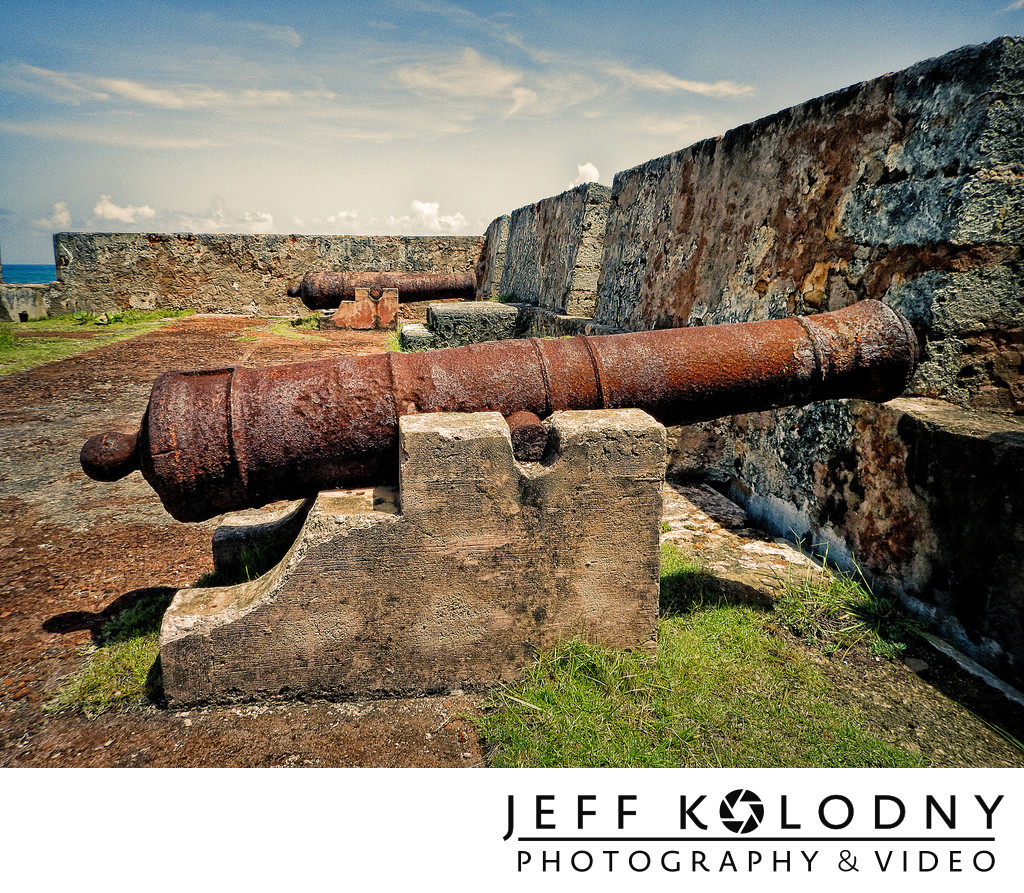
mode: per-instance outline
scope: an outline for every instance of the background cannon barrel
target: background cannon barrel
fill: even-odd
[[[309,309],[334,309],[344,300],[353,300],[355,288],[393,288],[399,290],[399,300],[438,300],[455,299],[473,301],[476,296],[476,280],[473,271],[457,273],[361,272],[311,272],[306,274],[298,285],[289,288],[288,295],[300,298]]]
[[[885,401],[902,394],[915,367],[918,341],[907,320],[877,301],[863,301],[849,307],[811,317],[589,337],[500,341],[414,354],[391,353],[253,369],[241,368],[165,373],[156,379],[139,434],[101,434],[89,439],[82,451],[82,467],[94,479],[115,480],[138,467],[176,520],[200,521],[228,511],[314,495],[318,490],[395,482],[398,474],[398,417],[412,413],[496,410],[506,417],[525,410],[544,418],[555,410],[638,407],[666,425],[684,424],[740,413],[847,397]]]

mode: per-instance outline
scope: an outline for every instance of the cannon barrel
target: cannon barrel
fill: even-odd
[[[809,317],[587,337],[501,341],[413,354],[392,353],[265,367],[165,373],[156,379],[139,434],[98,434],[85,444],[81,458],[84,471],[98,480],[115,480],[139,468],[172,516],[181,521],[200,521],[228,511],[314,495],[318,490],[395,482],[398,475],[398,417],[411,413],[497,411],[506,417],[521,411],[544,417],[557,410],[638,407],[666,425],[686,424],[739,413],[846,397],[885,401],[902,394],[915,367],[918,341],[908,322],[894,310],[876,301],[863,301],[846,308]]]
[[[474,300],[476,295],[476,282],[474,272],[455,273],[361,272],[311,272],[306,274],[298,285],[288,289],[288,295],[300,298],[309,309],[336,309],[342,300],[354,300],[355,288],[393,288],[399,290],[399,300],[441,300],[445,299]]]

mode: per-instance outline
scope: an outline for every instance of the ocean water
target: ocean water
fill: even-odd
[[[34,284],[50,282],[56,280],[56,269],[54,265],[2,264],[2,279],[5,284],[19,284],[30,283]]]

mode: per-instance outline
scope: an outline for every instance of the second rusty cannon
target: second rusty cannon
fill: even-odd
[[[300,282],[289,287],[288,294],[293,297],[300,297],[307,307],[316,310],[337,308],[341,302],[354,300],[356,288],[377,289],[398,289],[399,300],[453,300],[473,301],[476,296],[476,279],[473,271],[448,273],[406,272],[351,272],[307,272]]]
[[[398,472],[398,417],[414,413],[497,411],[507,418],[520,411],[544,417],[557,410],[631,407],[645,410],[664,425],[688,424],[733,414],[849,397],[884,401],[902,394],[916,366],[918,340],[903,316],[878,301],[868,301],[809,317],[587,337],[501,341],[413,354],[390,353],[252,369],[237,368],[165,373],[157,378],[138,434],[106,433],[90,438],[81,452],[82,467],[93,479],[115,480],[138,468],[176,520],[201,521],[229,511],[313,495],[320,490],[395,482]]]

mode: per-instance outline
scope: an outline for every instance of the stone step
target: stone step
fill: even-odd
[[[426,325],[414,324],[403,327],[401,337],[403,348],[407,350],[419,350],[451,347],[466,344],[520,337],[526,333],[519,305],[498,303],[493,301],[478,301],[474,302],[456,302],[433,303],[428,306]]]
[[[525,337],[562,337],[580,334],[610,334],[619,330],[595,324],[592,318],[563,315],[528,304],[490,301],[434,303],[428,306],[426,324],[411,324],[403,327],[400,336],[404,350],[421,350],[452,347],[473,343]]]

